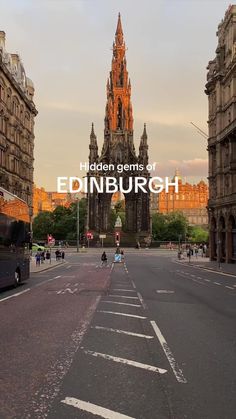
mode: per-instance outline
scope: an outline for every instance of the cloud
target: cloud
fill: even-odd
[[[169,160],[165,162],[157,162],[157,171],[158,175],[163,176],[173,176],[177,168],[180,172],[181,177],[198,177],[203,178],[207,177],[208,169],[208,159],[194,158],[195,159],[183,160]]]

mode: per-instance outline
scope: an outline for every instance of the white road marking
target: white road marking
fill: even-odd
[[[234,288],[230,286],[224,286],[229,289],[234,290]]]
[[[178,382],[183,383],[187,383],[187,381],[183,374],[182,370],[179,367],[165,339],[157,325],[155,321],[150,322],[159,341],[163,349],[171,367],[176,378]]]
[[[175,292],[172,290],[156,290],[157,293],[164,294],[172,294]]]
[[[67,397],[63,400],[60,401],[63,403],[72,406],[83,411],[85,411],[93,414],[93,415],[108,419],[134,419],[134,418],[102,407],[91,403],[90,402],[86,402],[73,397]]]
[[[68,293],[73,294],[79,289],[75,288],[74,290],[69,289],[71,288],[66,288],[62,290],[60,290],[56,293],[59,294],[64,294],[68,292]]]
[[[138,297],[126,296],[120,295],[110,294],[109,297],[121,298],[134,299],[138,300],[139,298]]]
[[[113,314],[127,317],[131,317],[143,319],[146,319],[147,317],[136,315],[119,312],[117,312],[102,310],[98,310],[98,312],[103,313],[109,314]]]
[[[0,302],[5,301],[12,298],[17,297],[31,290],[30,288],[26,289],[25,290],[15,294],[9,296],[2,299],[0,299]]]
[[[68,267],[65,268],[68,269],[72,267],[70,264]]]
[[[101,353],[88,350],[84,350],[85,353],[96,357],[101,357],[105,359],[110,360],[128,365],[147,370],[160,373],[161,374],[163,374],[167,372],[167,370],[156,367],[151,365],[145,364],[130,360]]]
[[[193,278],[192,281],[205,286],[207,285],[203,283],[198,281],[198,280]]]
[[[136,288],[136,286],[133,280],[131,280],[132,285],[135,290]]]
[[[143,299],[142,295],[138,292],[137,293],[137,294],[143,308],[144,309],[146,309],[146,304]]]
[[[204,279],[204,278],[197,276],[197,279],[201,279],[200,280]]]
[[[104,327],[102,326],[91,326],[91,328],[98,329],[98,330],[102,330],[114,332],[121,334],[123,334],[137,337],[149,339],[153,339],[154,337],[149,335],[139,334],[140,333],[131,332],[123,330],[116,329]]]
[[[217,283],[219,282],[214,282],[214,284],[221,286],[223,284]]]
[[[233,287],[236,287],[236,284],[234,284]]]
[[[103,303],[115,304],[120,305],[130,306],[137,307],[141,307],[141,305],[137,304],[128,303],[122,302],[111,301],[107,300],[100,301]]]
[[[208,282],[212,282],[210,280],[205,278],[204,280]]]
[[[128,289],[115,289],[114,287],[113,291],[122,291],[127,292],[125,291],[130,292],[136,292],[134,290]]]
[[[57,279],[61,277],[61,275],[57,276],[52,279]]]
[[[215,270],[204,268],[202,268],[203,270],[216,274],[227,276],[234,277],[234,279],[236,275],[232,274],[225,273],[223,272],[219,272]]]
[[[34,406],[35,412],[40,412],[41,418],[45,418],[48,416],[47,412],[53,401],[57,396],[61,387],[61,384],[69,369],[80,346],[84,336],[91,322],[92,317],[98,305],[101,298],[99,295],[92,304],[84,314],[83,321],[75,330],[72,329],[70,338],[63,352],[60,356],[55,358],[55,361],[51,365],[44,377],[44,383],[40,390],[32,396],[32,405]],[[47,399],[47,403],[45,403],[45,394]]]

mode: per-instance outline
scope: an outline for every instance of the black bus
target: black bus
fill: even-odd
[[[12,285],[17,286],[20,282],[29,278],[30,272],[30,245],[31,239],[29,209],[28,204],[11,193],[0,187],[0,288],[6,287]]]

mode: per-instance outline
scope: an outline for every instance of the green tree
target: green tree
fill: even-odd
[[[154,240],[162,241],[166,240],[167,222],[166,217],[164,214],[160,213],[156,213],[152,214],[152,232]]]
[[[75,226],[76,226],[76,222],[73,218],[72,212],[70,207],[68,208],[61,206],[59,206],[54,209],[52,216],[53,218],[53,229],[54,237],[58,240],[67,239],[67,237],[68,233],[72,231],[76,231]]]
[[[201,243],[208,242],[209,236],[208,231],[199,226],[190,226],[188,230],[188,234],[189,238],[192,242],[196,242]]]
[[[61,206],[56,207],[53,212],[44,211],[39,213],[35,218],[33,222],[33,232],[35,240],[46,240],[48,234],[52,234],[56,240],[75,240],[77,236],[77,202],[71,204],[69,208]],[[83,234],[85,230],[86,218],[86,199],[84,198],[80,200],[79,207],[79,220],[80,234]]]
[[[47,234],[53,234],[53,222],[52,213],[48,211],[42,211],[35,218],[34,217],[32,229],[33,227],[33,239],[34,241],[41,240],[46,240],[47,238]]]
[[[178,241],[179,239],[184,240],[185,237],[187,232],[188,224],[187,218],[182,214],[184,213],[179,212],[175,211],[177,212],[172,212],[168,214],[167,215],[167,223],[166,240],[174,241]]]

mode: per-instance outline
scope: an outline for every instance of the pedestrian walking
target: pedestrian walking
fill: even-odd
[[[192,250],[190,246],[188,246],[187,249],[187,256],[189,260],[189,264],[191,259],[192,254]]]
[[[37,251],[36,255],[35,256],[36,262],[36,266],[40,266],[41,259],[41,255],[40,251]]]
[[[62,250],[61,255],[62,261],[66,260],[65,259],[65,252],[63,251]]]
[[[194,248],[194,253],[197,260],[198,257],[198,247],[195,243]]]
[[[51,259],[50,252],[48,249],[46,252],[46,259],[49,263],[50,261],[50,257]]]
[[[58,248],[55,252],[56,257],[56,261],[60,260],[61,254],[61,253],[59,249]]]
[[[41,263],[44,263],[45,257],[45,251],[42,251],[41,254]]]
[[[107,257],[105,251],[102,253],[101,260],[101,266],[106,266],[107,264]]]

